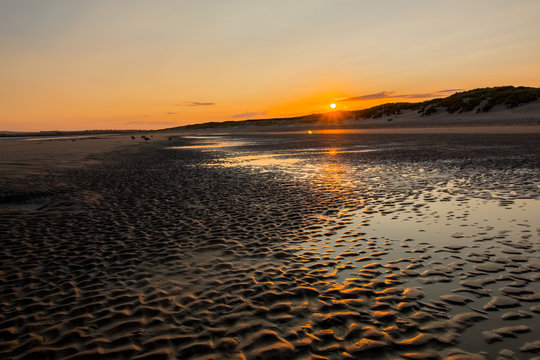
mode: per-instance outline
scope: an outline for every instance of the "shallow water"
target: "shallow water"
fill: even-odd
[[[261,151],[231,138],[226,152],[215,162],[207,165],[246,168],[256,173],[272,172],[277,176],[291,176],[299,181],[311,183],[316,191],[343,193],[343,206],[329,214],[321,214],[321,224],[306,233],[311,238],[295,248],[297,259],[308,269],[318,269],[316,276],[341,287],[385,281],[399,287],[381,308],[397,313],[396,322],[414,321],[420,332],[457,338],[454,342],[461,349],[495,359],[500,350],[509,349],[519,358],[528,356],[519,350],[526,343],[537,340],[538,308],[531,309],[538,301],[540,259],[539,255],[540,211],[538,168],[473,168],[463,169],[463,163],[471,160],[448,157],[431,161],[367,161],[362,155],[372,152],[395,152],[404,146],[411,148],[411,143],[399,142],[367,145],[348,140],[348,145],[314,147],[309,144],[305,147],[280,145]],[[422,302],[410,303],[410,310],[400,311],[403,289],[418,288],[422,293]],[[481,320],[467,321],[447,333],[451,325],[436,325],[454,317],[471,313],[479,315]],[[519,300],[514,304],[489,307],[488,302],[497,296],[507,296]],[[430,321],[418,321],[413,315],[437,308],[440,316]],[[499,328],[521,325],[521,330],[493,335]],[[474,280],[489,278],[484,285],[476,286]],[[474,145],[474,151],[491,148],[485,145]],[[522,315],[508,315],[504,321],[501,317],[508,312]],[[412,143],[414,150],[422,150],[422,146]]]

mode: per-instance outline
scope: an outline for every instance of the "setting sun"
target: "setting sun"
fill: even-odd
[[[333,109],[337,108],[336,107],[336,105],[337,104],[334,103],[330,104],[330,107]]]

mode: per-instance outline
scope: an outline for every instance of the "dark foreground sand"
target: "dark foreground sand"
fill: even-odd
[[[373,359],[496,359],[524,359],[539,356],[540,344],[536,325],[540,311],[538,289],[540,267],[537,254],[540,223],[525,224],[519,238],[499,227],[495,218],[474,233],[474,240],[458,232],[425,242],[412,238],[384,238],[370,232],[370,221],[380,215],[425,217],[436,203],[491,198],[507,208],[520,199],[539,199],[540,139],[539,134],[422,134],[358,134],[272,135],[239,137],[243,147],[229,148],[225,152],[167,148],[191,144],[201,139],[155,140],[92,156],[93,163],[83,167],[55,168],[53,160],[46,171],[33,172],[20,157],[0,179],[0,358],[27,359]],[[252,167],[222,166],[237,150],[245,154],[290,153],[307,149],[324,149],[303,155],[303,161],[314,169],[309,179],[278,171],[254,171]],[[333,148],[350,149],[358,144],[378,151],[332,152]],[[483,322],[490,326],[472,333],[473,340],[467,338],[467,330]],[[474,225],[468,219],[470,209],[466,206],[462,226]],[[427,287],[443,283],[436,296]],[[411,176],[411,168],[429,176]],[[454,221],[454,214],[440,221]]]

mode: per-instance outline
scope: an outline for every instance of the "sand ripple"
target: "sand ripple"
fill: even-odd
[[[4,179],[0,182],[0,233],[2,237],[0,311],[0,357],[18,359],[174,359],[353,359],[360,358],[443,359],[526,358],[540,351],[535,335],[539,304],[538,225],[519,218],[507,222],[485,221],[474,207],[495,204],[496,209],[519,211],[522,201],[538,199],[538,185],[532,180],[538,173],[537,142],[534,138],[506,139],[506,153],[490,146],[494,139],[411,138],[367,138],[365,143],[331,137],[317,139],[287,138],[280,143],[244,141],[244,149],[210,152],[191,149],[174,150],[151,144],[137,152],[105,154],[103,164],[34,178],[23,184]],[[371,140],[381,151],[345,153],[342,158],[328,158],[320,151],[300,159],[285,170],[211,166],[235,151],[280,151],[334,145],[337,140],[343,146],[365,146]],[[176,139],[177,145],[187,145],[187,139]],[[454,144],[469,149],[461,153]]]

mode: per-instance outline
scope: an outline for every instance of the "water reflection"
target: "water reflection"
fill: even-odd
[[[240,143],[222,142],[218,142],[220,143],[205,144],[191,145],[179,146],[169,147],[169,149],[209,149],[222,148],[229,147],[246,145],[246,143]]]
[[[298,150],[295,152],[254,154],[248,150],[244,152],[240,151],[228,152],[216,162],[208,164],[210,166],[225,166],[223,167],[247,166],[254,169],[265,170],[265,168],[270,168],[278,169],[287,173],[296,175],[303,178],[315,174],[324,173],[330,170],[329,165],[323,161],[312,162],[314,158],[324,159],[325,158],[333,163],[340,162],[339,155],[370,152],[378,149],[354,149],[332,148],[309,148]],[[223,148],[235,146],[247,145],[248,143],[235,142],[234,144],[224,143],[220,143],[208,145],[197,145],[178,147],[171,147],[171,149],[203,149]],[[341,168],[343,172],[346,167],[342,163]]]
[[[200,150],[208,149],[218,149],[237,146],[244,146],[249,144],[249,143],[237,141],[220,141],[222,142],[212,143],[206,143],[195,145],[172,146],[167,149],[171,149],[176,150],[183,149],[202,149]]]
[[[250,142],[242,141],[237,139],[220,136],[186,136],[185,139],[195,139],[198,143],[188,145],[180,146],[176,146],[168,147],[168,149],[178,150],[181,149],[199,149],[203,150],[208,149],[216,149],[232,147],[236,147],[245,146],[251,144]]]
[[[247,167],[251,170],[272,171],[278,177],[284,174],[303,184],[317,200],[320,216],[313,218],[290,244],[291,260],[313,285],[324,288],[323,311],[307,319],[309,325],[317,323],[320,331],[334,331],[328,325],[335,316],[335,324],[345,324],[350,315],[343,320],[335,309],[360,307],[367,311],[370,330],[382,339],[392,337],[388,344],[420,345],[429,350],[440,349],[442,339],[453,345],[467,326],[454,322],[473,313],[482,315],[482,325],[470,323],[466,338],[460,340],[460,345],[471,351],[489,350],[495,354],[504,346],[515,349],[534,338],[528,335],[519,335],[520,343],[509,343],[508,338],[495,345],[483,343],[483,331],[501,328],[508,323],[496,310],[484,311],[492,299],[521,291],[514,306],[519,311],[527,311],[538,292],[538,244],[535,240],[540,230],[536,216],[540,211],[540,202],[534,198],[520,198],[519,191],[510,185],[525,184],[537,175],[536,170],[492,169],[488,175],[473,167],[462,167],[463,159],[436,160],[420,162],[414,157],[399,162],[391,155],[401,151],[402,144],[390,143],[370,145],[345,143],[336,137],[319,145],[309,141],[305,147],[276,146],[274,150],[230,149],[213,165]],[[491,191],[487,187],[494,179],[507,184]],[[518,320],[533,329],[535,319],[531,317]],[[390,151],[382,154],[362,155],[373,151]],[[423,339],[435,339],[432,343],[422,343]]]
[[[322,162],[314,172],[314,178],[313,180],[321,186],[332,189],[333,191],[337,191],[345,186],[350,183],[348,178],[348,174],[351,170],[346,166],[337,162]]]
[[[213,164],[211,165],[219,165],[227,167],[240,166],[269,167],[295,164],[304,160],[300,158],[296,158],[290,157],[295,154],[267,154],[265,155],[252,155],[236,156],[222,159],[222,162]]]

